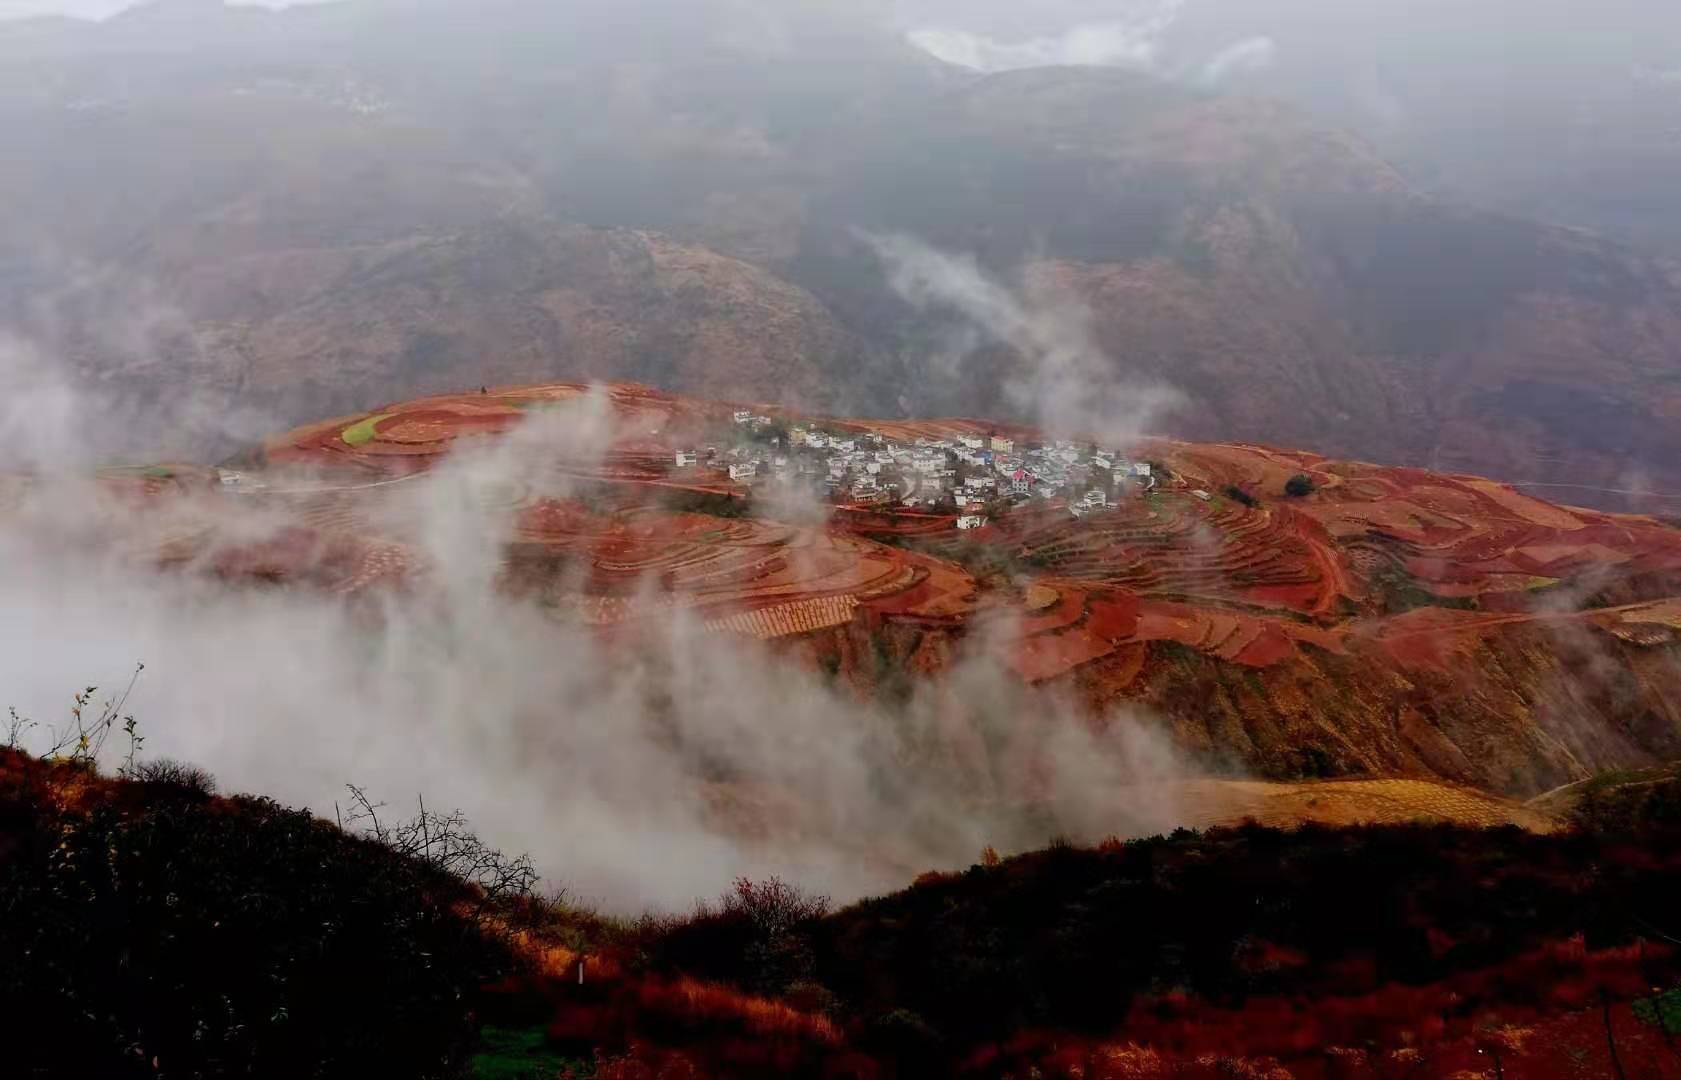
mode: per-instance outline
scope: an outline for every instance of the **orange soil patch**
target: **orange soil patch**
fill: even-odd
[[[710,628],[770,638],[843,624],[862,606],[874,617],[958,622],[973,609],[975,588],[971,577],[948,563],[839,532],[746,519],[724,520],[703,515],[646,510],[601,516],[577,504],[549,500],[527,509],[521,517],[521,536],[573,561],[583,570],[580,597],[562,603],[594,623],[611,624],[680,607],[699,609]]]
[[[1060,595],[1055,589],[1041,583],[1036,583],[1029,587],[1024,595],[1022,607],[1025,612],[1041,612],[1059,602]]]
[[[1191,645],[1200,640],[1203,632],[1203,619],[1198,612],[1183,605],[1152,602],[1143,606],[1138,623],[1138,638],[1148,641],[1169,640]]]
[[[1037,587],[1050,590],[1057,596],[1054,602],[1033,616],[1022,620],[1020,630],[1022,636],[1031,636],[1072,626],[1084,616],[1087,592],[1077,587],[1065,586],[1059,588],[1042,582]]]
[[[1261,668],[1272,666],[1294,655],[1296,650],[1294,642],[1275,626],[1267,626],[1260,629],[1256,636],[1228,658],[1247,666]]]
[[[852,620],[858,604],[856,597],[845,596],[797,600],[727,616],[706,623],[708,629],[728,631],[764,640],[805,633],[847,624]]]
[[[1267,616],[1225,612],[1175,603],[1147,600],[1141,606],[1135,638],[1140,641],[1172,641],[1249,666],[1266,668],[1296,655],[1302,645],[1310,645],[1334,653],[1346,652],[1345,633]]]
[[[1116,592],[1092,597],[1088,602],[1084,629],[1087,634],[1116,643],[1132,638],[1135,634],[1141,605],[1137,597],[1129,593]]]
[[[881,617],[904,618],[930,623],[956,624],[974,613],[978,600],[975,582],[972,576],[953,564],[924,555],[883,548],[902,559],[902,565],[914,574],[914,579],[892,593],[878,591],[867,598],[870,610]]]
[[[1084,664],[1108,655],[1114,651],[1115,645],[1084,634],[1059,634],[1031,637],[1023,640],[1010,651],[1008,658],[1008,665],[1027,683],[1037,683],[1061,676]]]
[[[1463,481],[1466,486],[1482,495],[1516,517],[1553,530],[1571,531],[1582,527],[1584,523],[1581,517],[1570,511],[1523,494],[1505,485],[1479,478],[1467,478]]]
[[[1295,657],[1304,644],[1338,654],[1347,652],[1344,633],[1276,618],[1140,598],[1126,591],[1106,590],[1099,592],[1058,584],[1060,600],[1052,611],[1022,622],[1018,639],[1006,661],[1028,681],[1039,682],[1061,676],[1081,665],[1115,653],[1129,645],[1170,641],[1249,667],[1270,667]]]
[[[415,444],[432,444],[443,443],[469,433],[499,433],[516,424],[523,414],[516,410],[507,409],[474,413],[441,409],[434,411],[401,413],[375,425],[375,445],[382,443]]]
[[[1469,652],[1469,647],[1479,639],[1512,627],[1571,623],[1608,628],[1645,625],[1666,630],[1681,629],[1681,600],[1672,599],[1590,611],[1504,612],[1476,612],[1442,609],[1420,609],[1395,617],[1380,625],[1363,628],[1361,636],[1376,640],[1393,660],[1404,668],[1431,668],[1448,671]]]
[[[1365,636],[1374,636],[1393,659],[1403,668],[1451,669],[1455,655],[1466,641],[1475,639],[1476,634],[1490,627],[1520,617],[1483,615],[1475,612],[1431,608],[1412,611],[1365,630]]]
[[[1677,630],[1681,630],[1681,598],[1673,598],[1665,600],[1635,605],[1614,612],[1615,620],[1624,623],[1636,623],[1661,625]]]

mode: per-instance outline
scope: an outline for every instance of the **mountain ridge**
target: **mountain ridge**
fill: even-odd
[[[1189,408],[1162,421],[1175,434],[1317,447],[1328,453],[1563,484],[1610,507],[1647,509],[1661,503],[1616,491],[1681,492],[1681,452],[1667,420],[1681,412],[1681,278],[1673,264],[1583,233],[1462,207],[1424,192],[1360,136],[1329,130],[1282,103],[1185,88],[1135,73],[1063,68],[978,76],[943,66],[865,23],[780,16],[763,41],[676,11],[654,20],[651,39],[602,38],[620,16],[513,2],[466,26],[430,6],[303,9],[262,16],[272,35],[227,35],[230,52],[150,57],[125,79],[92,43],[29,59],[0,90],[28,167],[0,180],[0,313],[94,382],[138,359],[111,346],[63,345],[54,327],[79,320],[72,282],[90,275],[151,291],[213,345],[235,326],[256,351],[227,363],[258,365],[276,388],[265,405],[298,422],[359,396],[398,398],[437,387],[392,348],[338,389],[308,367],[304,310],[275,311],[217,289],[223,309],[205,310],[193,284],[227,274],[230,248],[283,260],[301,235],[321,247],[417,242],[515,220],[538,238],[556,222],[658,233],[741,261],[723,292],[805,290],[811,334],[834,342],[813,374],[856,412],[1005,412],[1003,384],[1038,363],[939,305],[909,305],[860,233],[909,235],[978,264],[1005,288],[1038,278],[1088,307],[1108,380],[1169,373],[1191,391]],[[779,397],[780,366],[751,358],[732,372],[733,346],[653,365],[613,353],[581,373],[572,358],[523,340],[497,379],[576,375],[646,379],[705,392]],[[336,305],[349,325],[405,322],[404,335],[429,333],[425,318],[378,289],[360,295],[351,280]],[[449,64],[427,71],[381,43],[402,36],[455,43]],[[479,264],[466,255],[436,274],[466,304]],[[732,343],[753,339],[763,304],[723,315]],[[180,137],[180,132],[265,130],[261,143]],[[965,367],[942,367],[955,341],[983,346]],[[139,359],[160,374],[182,353],[173,343]],[[831,63],[801,63],[802,48],[831,41]],[[77,39],[141,48],[97,25]],[[511,35],[531,45],[499,54],[492,44]],[[130,181],[103,183],[115,160]]]

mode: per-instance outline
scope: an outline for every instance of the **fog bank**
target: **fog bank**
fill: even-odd
[[[734,876],[778,874],[844,899],[897,887],[923,869],[969,866],[987,844],[1006,851],[1039,846],[1058,834],[1093,838],[1167,820],[1170,812],[1127,784],[1178,776],[1181,766],[1147,720],[1119,713],[1096,722],[1067,700],[1028,691],[997,662],[998,624],[971,639],[949,673],[921,683],[905,704],[875,702],[754,642],[708,631],[682,610],[608,636],[503,590],[498,573],[515,518],[508,491],[561,499],[570,492],[545,464],[586,454],[612,434],[603,394],[538,414],[511,437],[385,491],[391,533],[410,545],[421,566],[408,587],[343,598],[300,584],[283,588],[217,579],[226,552],[287,536],[301,527],[278,502],[211,493],[136,507],[78,473],[43,474],[10,494],[0,530],[0,602],[8,612],[0,655],[0,699],[45,725],[64,723],[70,694],[90,684],[119,689],[138,660],[147,667],[128,704],[145,736],[144,756],[182,757],[208,767],[229,791],[261,792],[331,817],[347,783],[363,786],[399,813],[423,795],[429,808],[461,807],[488,841],[511,851],[530,852],[549,881],[619,910],[681,906],[722,889]],[[156,551],[188,541],[196,553],[185,566],[158,570]],[[108,767],[122,756],[120,732],[106,746]],[[5,442],[39,435],[12,429]]]

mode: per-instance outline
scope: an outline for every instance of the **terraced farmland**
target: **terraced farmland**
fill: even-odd
[[[784,653],[822,664],[868,693],[883,683],[882,656],[935,680],[960,657],[978,655],[1030,685],[1079,700],[1104,724],[1134,702],[1183,752],[1278,779],[1333,776],[1427,776],[1518,795],[1558,785],[1601,768],[1641,765],[1681,750],[1681,531],[1657,520],[1549,505],[1491,480],[1348,462],[1258,446],[1145,440],[1129,456],[1156,463],[1153,489],[1076,518],[1058,498],[995,513],[987,527],[960,532],[953,513],[917,507],[756,503],[720,469],[678,468],[675,451],[730,444],[737,404],[699,402],[632,385],[554,384],[433,397],[321,422],[268,441],[259,464],[232,478],[188,467],[112,472],[101,479],[127,550],[228,581],[288,582],[336,593],[429,588],[427,476],[449,465],[448,495],[503,552],[499,587],[538,602],[555,620],[609,631],[682,613],[707,633],[796,644]],[[821,426],[904,444],[1002,435],[1031,444],[1036,432],[971,420],[828,420]],[[222,528],[217,509],[234,504],[284,526],[265,533]],[[0,502],[17,507],[35,482],[23,477],[0,487]],[[790,426],[811,419],[754,404],[749,410]]]
[[[1337,579],[1325,572],[1326,552],[1316,547],[1317,537],[1301,527],[1290,511],[1252,510],[1232,500],[1203,502],[1180,491],[1123,501],[1111,509],[1074,520],[1066,513],[1038,513],[1000,522],[994,531],[1026,562],[1058,576],[1102,583],[1149,596],[1192,598],[1315,614],[1330,610],[1336,596]]]

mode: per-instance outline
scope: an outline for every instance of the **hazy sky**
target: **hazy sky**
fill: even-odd
[[[1038,0],[1030,5],[1008,0],[856,0],[843,6],[855,13],[876,12],[925,50],[946,61],[976,69],[993,70],[1060,64],[1111,65],[1148,68],[1156,66],[1161,39],[1189,0]],[[143,0],[0,0],[0,19],[49,14],[103,19]],[[226,0],[234,4],[279,8],[303,3],[354,2],[358,0]],[[833,0],[786,0],[790,5],[803,2],[816,6]]]
[[[86,18],[103,18],[135,5],[135,0],[0,0],[0,19],[41,15],[65,15]],[[283,7],[296,3],[326,2],[324,0],[229,0],[232,4],[250,6]]]
[[[920,47],[948,62],[985,70],[1064,64],[1154,66],[1161,36],[1184,5],[1185,0],[1037,0],[1033,5],[993,0],[861,0],[853,10],[879,10]],[[142,0],[0,0],[0,19],[47,14],[104,19]],[[334,0],[226,0],[234,4],[276,8]]]
[[[1161,7],[1164,0],[1036,0],[1031,5],[990,0],[891,0],[890,6],[906,24],[950,26],[1011,39],[1061,32],[1081,24],[1131,18],[1137,9]],[[0,18],[47,14],[70,15],[91,18],[104,17],[136,4],[139,0],[0,0]],[[275,7],[330,0],[229,0],[233,3]]]

